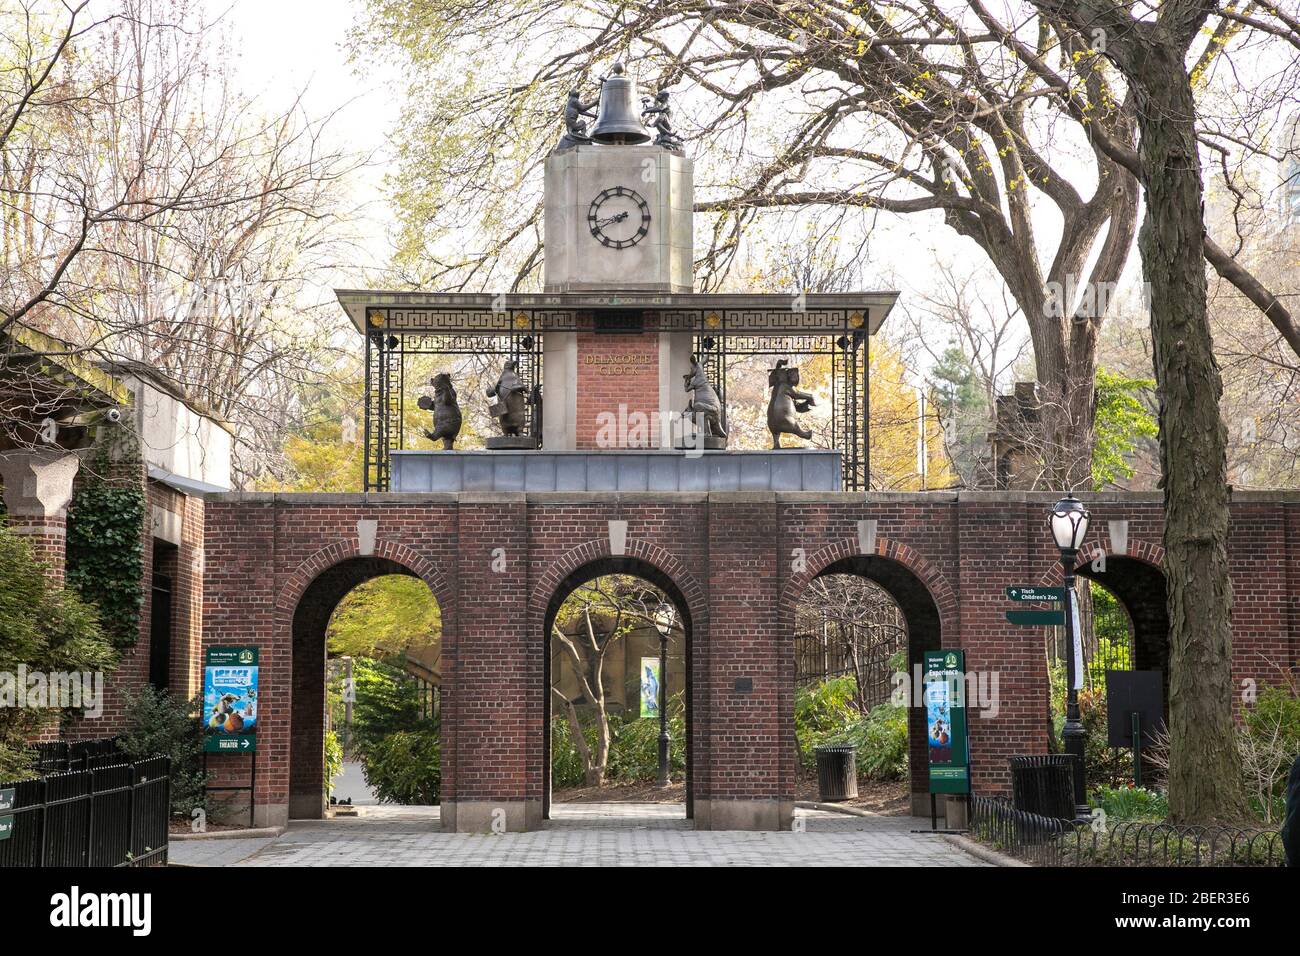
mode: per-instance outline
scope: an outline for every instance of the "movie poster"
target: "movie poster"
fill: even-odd
[[[254,647],[213,647],[208,649],[205,660],[204,692],[205,752],[252,752],[256,745],[258,678],[258,649]]]

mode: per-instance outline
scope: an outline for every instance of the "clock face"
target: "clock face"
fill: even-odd
[[[645,199],[633,190],[620,186],[605,189],[597,195],[589,207],[588,222],[592,235],[605,246],[616,249],[623,249],[634,245],[647,235],[651,220],[650,209]]]

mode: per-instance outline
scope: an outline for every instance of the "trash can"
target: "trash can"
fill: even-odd
[[[1073,759],[1068,755],[1034,755],[1010,757],[1013,804],[1015,808],[1046,817],[1071,820],[1075,817],[1073,789]]]
[[[815,748],[819,793],[819,799],[824,802],[839,802],[857,797],[856,747],[849,745],[828,745]]]

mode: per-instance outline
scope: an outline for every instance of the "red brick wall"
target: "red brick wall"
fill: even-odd
[[[941,646],[965,648],[969,670],[997,672],[999,714],[971,714],[974,783],[983,792],[1006,791],[1008,756],[1045,750],[1047,737],[1047,685],[1041,633],[1006,623],[1006,585],[1050,581],[1061,573],[1043,519],[1051,497],[1017,494],[843,495],[741,493],[720,495],[403,495],[361,496],[225,496],[208,502],[204,644],[256,642],[263,650],[257,785],[259,804],[284,807],[288,794],[293,615],[300,596],[326,569],[357,558],[357,519],[377,519],[378,555],[407,567],[430,584],[443,612],[443,782],[447,804],[541,802],[544,784],[544,631],[547,606],[582,567],[609,558],[609,520],[627,520],[627,555],[660,570],[682,594],[692,616],[690,720],[693,793],[697,801],[785,801],[794,799],[792,624],[795,605],[809,579],[837,562],[858,562],[857,521],[876,520],[877,552],[865,566],[889,577],[910,621],[928,621]],[[1283,544],[1300,533],[1300,498],[1238,495],[1233,522],[1235,673],[1270,680],[1276,659],[1293,666],[1300,655],[1300,565]],[[1161,556],[1161,504],[1151,496],[1098,496],[1084,558],[1110,548],[1107,519],[1128,519],[1128,555],[1158,564]],[[924,790],[923,745],[916,733],[914,790]],[[215,756],[213,768],[239,776],[248,762]]]
[[[659,438],[659,336],[651,333],[607,333],[577,332],[576,441],[579,449],[603,447],[655,447]],[[609,418],[620,424],[616,430],[600,427]]]
[[[158,482],[146,481],[145,521],[140,533],[143,548],[142,599],[137,642],[123,653],[119,665],[105,676],[105,699],[101,718],[75,720],[61,734],[66,739],[84,739],[112,736],[120,731],[126,718],[126,694],[136,693],[148,683],[150,671],[150,646],[153,593],[152,587],[156,556],[152,524],[152,508],[156,506],[182,516],[181,544],[165,558],[157,556],[160,572],[172,576],[172,634],[169,687],[173,695],[188,698],[198,693],[201,671],[204,505],[202,499],[186,496]],[[137,474],[135,468],[119,465],[117,477],[125,481]],[[143,468],[137,473],[143,481]]]

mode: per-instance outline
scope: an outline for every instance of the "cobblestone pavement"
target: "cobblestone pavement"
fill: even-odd
[[[694,831],[679,805],[643,804],[561,804],[553,807],[553,817],[541,831],[497,835],[445,834],[438,830],[438,808],[365,807],[358,818],[295,822],[281,837],[266,839],[214,839],[173,842],[169,855],[173,863],[202,866],[424,866],[441,865],[730,866],[886,865],[897,866],[980,866],[984,864],[938,837],[909,832],[924,822],[908,817],[860,817],[817,811],[796,811],[803,832]]]

